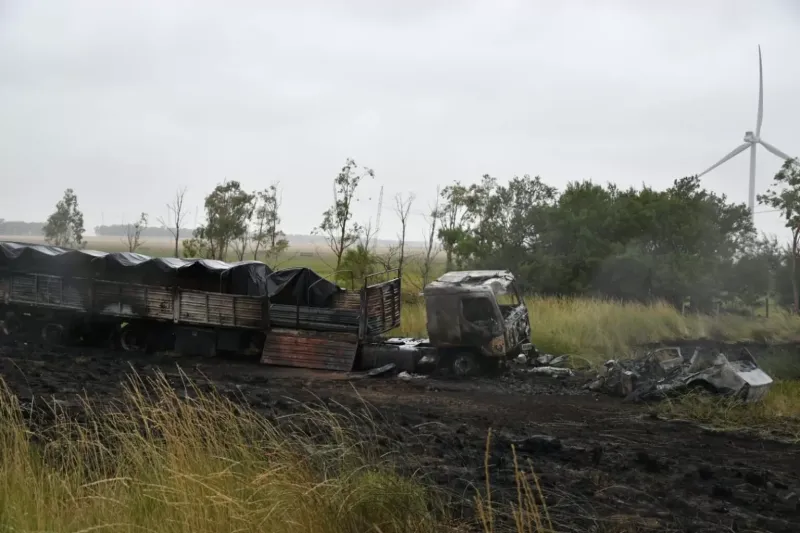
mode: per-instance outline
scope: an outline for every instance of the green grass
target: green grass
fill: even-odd
[[[351,412],[340,415],[309,408],[274,424],[253,411],[231,403],[213,392],[201,392],[186,380],[190,398],[177,394],[162,375],[146,382],[134,376],[119,404],[98,406],[85,402],[86,417],[80,424],[54,409],[54,422],[33,432],[25,422],[24,410],[0,378],[0,530],[17,532],[86,533],[93,531],[179,533],[253,532],[344,533],[364,532],[385,533],[463,531],[466,525],[451,522],[437,491],[412,478],[401,476],[372,446],[377,430],[369,417]],[[518,468],[521,491],[519,504],[512,510],[520,531],[545,533],[553,530],[537,503],[544,500],[537,480]],[[485,532],[495,531],[490,486],[484,494],[475,493]]]
[[[797,342],[800,335],[800,317],[775,309],[769,318],[759,317],[684,315],[667,304],[648,305],[588,299],[529,298],[526,302],[530,315],[533,342],[541,352],[575,355],[580,362],[595,366],[610,358],[630,358],[642,344],[670,341],[708,339],[728,342],[749,341],[779,344]],[[691,394],[657,404],[656,411],[670,418],[690,419],[719,429],[752,431],[762,434],[777,434],[800,442],[800,363],[795,352],[776,347],[773,352],[759,357],[759,365],[777,381],[761,403],[747,404],[725,398]],[[402,311],[402,325],[394,334],[406,336],[422,336],[426,333],[424,304],[406,304]]]
[[[694,314],[683,316],[679,311],[664,303],[649,305],[589,299],[528,298],[526,302],[529,311],[532,330],[532,340],[539,350],[559,354],[565,353],[579,355],[597,363],[609,358],[628,357],[638,345],[665,341],[711,339],[724,341],[791,342],[800,339],[800,317],[775,309],[770,318],[756,317],[750,318],[731,315],[711,316]],[[426,332],[424,303],[404,304],[402,311],[401,327],[394,333],[406,336],[424,336]]]
[[[689,393],[674,399],[668,399],[654,406],[654,412],[670,418],[691,420],[720,430],[731,431],[742,431],[788,439],[794,442],[800,442],[800,380],[778,380],[770,390],[764,400],[758,403],[746,404],[732,399],[712,396],[700,393]]]

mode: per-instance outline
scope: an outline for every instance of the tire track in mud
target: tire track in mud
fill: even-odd
[[[350,380],[341,375],[293,369],[278,369],[250,363],[112,353],[88,349],[42,350],[32,344],[0,345],[0,374],[24,402],[40,397],[54,397],[73,405],[79,393],[101,401],[120,396],[126,373],[153,374],[158,369],[176,376],[176,363],[196,383],[209,382],[228,397],[236,397],[272,418],[301,409],[287,399],[322,403],[335,410],[369,411],[378,432],[374,444],[394,458],[402,471],[421,475],[447,492],[455,516],[473,518],[475,489],[484,487],[484,465],[487,433],[492,431],[488,465],[495,499],[503,504],[516,499],[516,481],[511,453],[514,444],[521,465],[531,464],[541,480],[550,514],[563,531],[745,531],[800,532],[800,447],[747,435],[715,433],[692,424],[656,420],[643,407],[582,391],[575,382],[536,377],[450,381],[423,379],[406,382],[394,378]]]

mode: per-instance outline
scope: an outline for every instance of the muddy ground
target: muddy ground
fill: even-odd
[[[45,350],[30,344],[4,342],[0,347],[0,374],[24,401],[50,396],[72,403],[80,392],[100,400],[118,396],[126,373],[133,369],[144,376],[159,369],[175,377],[175,386],[180,386],[176,364],[198,383],[209,381],[224,394],[241,399],[270,418],[300,409],[292,400],[323,402],[335,409],[370,409],[383,437],[376,444],[395,454],[398,464],[406,471],[422,475],[451,495],[454,518],[474,518],[474,488],[484,486],[484,456],[487,431],[493,430],[490,465],[495,500],[514,498],[516,492],[510,446],[516,443],[521,461],[531,460],[540,477],[550,512],[560,531],[800,532],[800,449],[797,445],[740,434],[720,434],[689,423],[664,421],[652,416],[650,408],[583,391],[580,380],[560,381],[544,377],[523,377],[462,381],[423,379],[405,382],[396,378],[349,380],[341,375],[291,369],[271,368],[250,363],[110,352],[93,349]]]

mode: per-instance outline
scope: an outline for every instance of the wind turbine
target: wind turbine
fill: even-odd
[[[763,140],[760,136],[763,118],[763,74],[761,53],[761,49],[759,44],[759,95],[757,121],[755,132],[751,131],[746,132],[744,138],[744,143],[736,148],[712,166],[697,176],[702,176],[749,148],[750,154],[749,197],[748,206],[752,217],[754,212],[755,202],[755,180],[756,158],[756,148],[759,143],[767,150],[773,154],[785,160],[790,160],[792,158],[774,146]]]

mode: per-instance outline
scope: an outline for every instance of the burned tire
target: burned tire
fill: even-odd
[[[467,352],[463,352],[454,355],[451,357],[449,367],[453,374],[457,377],[465,378],[466,377],[472,377],[478,374],[480,370],[480,366],[478,358],[475,354]]]
[[[5,313],[5,315],[3,318],[2,331],[0,331],[0,334],[14,335],[22,332],[23,326],[22,322],[17,315],[10,311]]]
[[[65,335],[65,329],[63,325],[55,323],[49,323],[44,325],[41,331],[41,337],[45,346],[57,346],[63,343]]]
[[[125,351],[131,352],[142,351],[145,346],[145,340],[140,331],[137,331],[138,328],[128,326],[122,329],[119,333],[119,346]]]

